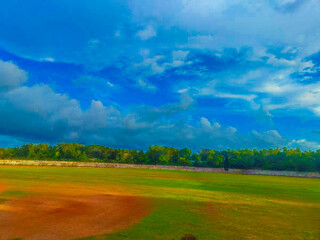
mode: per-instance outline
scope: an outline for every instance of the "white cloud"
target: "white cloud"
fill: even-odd
[[[203,117],[200,118],[200,123],[202,128],[207,131],[211,131],[215,129],[219,128],[222,126],[217,122],[213,123],[213,126],[211,123],[207,118]]]
[[[276,130],[270,130],[263,133],[259,133],[256,131],[252,131],[252,133],[256,138],[257,139],[269,142],[274,144],[274,146],[279,146],[279,144],[283,145],[284,141],[285,141],[281,136]]]
[[[140,54],[142,58],[142,61],[133,65],[131,72],[132,74],[136,75],[137,81],[137,86],[143,87],[141,88],[151,90],[156,90],[157,88],[146,79],[151,76],[159,74],[163,74],[167,70],[184,66],[192,64],[192,61],[186,61],[189,51],[177,50],[171,52],[171,56],[161,55],[152,55],[149,49],[141,49]]]
[[[216,97],[223,98],[227,98],[240,99],[248,101],[250,101],[254,100],[257,96],[253,94],[247,94],[249,95],[241,94],[235,94],[219,92],[216,92],[215,95]]]
[[[218,14],[222,12],[227,8],[228,4],[226,1],[220,0],[213,1],[203,0],[182,0],[183,6],[183,10],[182,10],[184,14],[193,14],[203,16],[203,15],[207,16],[211,14]]]
[[[201,126],[205,129],[211,129],[212,128],[211,124],[207,118],[203,117],[201,117],[200,122],[201,122]]]
[[[133,17],[138,22],[148,21],[151,18],[165,29],[178,29],[188,33],[188,41],[177,42],[174,38],[171,44],[174,46],[182,45],[188,48],[195,48],[217,50],[221,50],[224,48],[235,48],[239,49],[244,46],[259,47],[276,46],[290,46],[293,48],[300,49],[302,58],[320,50],[320,44],[318,40],[320,34],[318,17],[320,13],[320,6],[318,1],[268,0],[261,1],[241,0],[222,1],[198,0],[178,0],[148,1],[147,0],[137,3],[132,1],[130,6],[133,11]],[[289,62],[277,63],[282,64],[291,64]]]
[[[5,62],[1,60],[0,61],[0,89],[2,88],[6,88],[10,89],[14,88],[27,81],[27,73],[11,62]]]
[[[217,86],[218,81],[214,80],[212,81],[211,81],[204,86],[200,87],[196,87],[193,89],[196,89],[198,93],[195,95],[204,96],[210,96],[220,98],[225,98],[240,99],[245,100],[250,102],[254,100],[257,96],[254,94],[238,94],[226,92],[218,90],[217,89],[216,84]]]
[[[174,51],[172,52],[173,60],[179,60],[184,61],[190,52],[191,51],[178,50],[176,51]]]
[[[308,141],[305,139],[303,139],[297,140],[294,139],[288,143],[288,147],[293,148],[300,148],[304,150],[309,150],[309,149],[313,150],[317,150],[320,149],[320,144],[318,142]]]
[[[38,59],[42,62],[53,62],[56,60],[53,58],[49,57],[46,57]]]
[[[288,93],[297,91],[297,87],[295,84],[285,83],[283,84],[275,82],[267,82],[262,86],[260,86],[255,89],[257,92],[270,93],[268,94],[279,95],[288,94]]]
[[[260,87],[256,87],[255,91],[269,94],[268,97],[264,100],[266,109],[271,110],[284,108],[289,109],[307,109],[313,112],[320,117],[320,111],[319,113],[320,105],[320,83],[305,84],[294,82],[287,78],[276,81],[266,83]],[[286,100],[281,103],[272,103],[272,99],[275,97],[281,97]],[[268,101],[265,100],[268,99]]]
[[[110,83],[112,82],[107,81],[107,85],[111,87],[114,87],[114,84]]]
[[[151,38],[156,36],[157,34],[157,33],[153,27],[154,26],[148,25],[146,28],[137,32],[137,36],[142,40],[147,40]]]
[[[148,54],[144,54],[146,53],[144,50],[143,54],[144,58],[142,62],[134,65],[135,68],[143,67],[145,68],[149,68],[150,73],[147,72],[148,75],[152,74],[159,74],[165,71],[165,67],[158,63],[158,61],[164,58],[166,56],[161,55],[157,55],[152,57],[149,57],[149,52]]]
[[[141,79],[138,79],[137,84],[140,88],[150,91],[154,91],[157,90],[157,87],[154,85]]]
[[[185,88],[184,88],[177,90],[177,93],[181,93],[179,94],[184,93],[185,93],[189,91],[191,88],[189,87]]]
[[[149,75],[160,74],[167,70],[172,68],[179,67],[192,64],[192,61],[185,61],[189,53],[189,51],[178,50],[174,51],[171,52],[172,58],[173,59],[167,59],[168,57],[164,55],[158,55],[150,56],[150,50],[148,49],[144,49],[140,50],[141,57],[143,57],[143,61],[134,65],[135,68],[139,68],[143,67],[149,69],[149,73],[148,71],[144,71],[144,75],[145,74]]]
[[[181,67],[187,65],[189,65],[193,63],[192,61],[186,61],[186,59],[189,53],[189,51],[178,50],[176,51],[172,51],[172,62],[167,62],[162,65],[167,69],[171,68],[172,67]]]
[[[69,100],[68,96],[55,93],[49,86],[45,85],[37,85],[30,87],[22,86],[6,93],[4,96],[17,110],[19,109],[25,111],[37,114],[41,116],[45,119],[59,119],[63,118],[68,119],[71,121],[78,121],[76,120],[81,113],[79,103],[75,100]]]

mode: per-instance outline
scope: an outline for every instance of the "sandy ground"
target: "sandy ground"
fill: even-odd
[[[79,192],[79,187],[64,190],[63,186],[54,188],[50,188],[45,191],[33,192],[33,194],[18,198],[14,198],[1,204],[0,213],[0,239],[6,240],[15,238],[32,239],[65,240],[114,232],[128,227],[133,224],[137,223],[147,215],[151,210],[151,204],[147,199],[138,197],[114,194],[109,194],[92,191]],[[0,193],[3,187],[6,185],[0,185]]]

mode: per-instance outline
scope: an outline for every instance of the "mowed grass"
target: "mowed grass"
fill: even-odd
[[[94,189],[144,197],[152,201],[153,209],[151,213],[138,223],[118,232],[98,236],[94,236],[84,239],[180,239],[185,234],[192,234],[198,239],[286,239],[320,239],[320,180],[301,178],[228,174],[140,169],[125,169],[109,168],[105,169],[91,168],[26,167],[0,167],[0,183],[8,185],[10,189],[0,193],[0,202],[15,197],[20,197],[30,194],[38,186],[66,186],[70,188],[74,185],[86,189]]]

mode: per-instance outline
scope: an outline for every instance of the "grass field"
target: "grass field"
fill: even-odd
[[[320,179],[228,174],[140,169],[116,169],[37,167],[0,167],[0,239],[44,239],[70,239],[74,238],[89,239],[180,239],[186,234],[191,234],[198,239],[284,239],[320,239]]]

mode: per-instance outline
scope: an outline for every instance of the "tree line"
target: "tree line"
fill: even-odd
[[[20,147],[10,148],[0,148],[0,159],[12,159],[49,160],[86,161],[116,163],[139,164],[162,165],[185,166],[220,168],[254,169],[275,170],[310,171],[320,171],[320,149],[316,151],[302,151],[298,148],[294,149],[281,148],[259,150],[255,149],[225,150],[219,151],[211,149],[203,149],[198,152],[193,152],[188,148],[178,149],[171,147],[157,146],[150,146],[147,151],[143,151],[111,148],[98,145],[83,145],[76,143],[61,143],[53,146],[46,144],[27,144]]]

